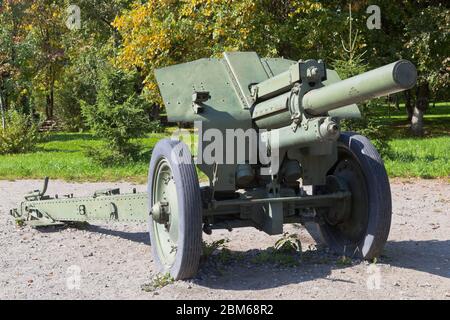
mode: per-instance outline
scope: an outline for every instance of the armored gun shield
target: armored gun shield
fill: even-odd
[[[285,71],[299,69],[299,64],[295,61],[279,58],[259,58],[255,52],[227,52],[222,59],[203,59],[156,70],[155,74],[166,109],[168,120],[174,122],[197,122],[201,126],[202,132],[206,132],[210,129],[219,130],[222,136],[226,138],[226,131],[240,129],[245,130],[258,128],[271,129],[289,125],[292,121],[288,103],[289,98],[285,94],[290,91],[296,80],[291,78]],[[210,181],[215,181],[215,191],[234,191],[239,184],[235,181],[246,168],[241,165],[251,162],[249,158],[252,152],[249,141],[245,140],[242,144],[222,142],[223,148],[219,153],[223,156],[216,164],[221,169],[216,171],[215,178],[213,163],[199,159],[198,166],[208,177]],[[356,104],[350,104],[328,112],[334,117],[348,118],[361,116]],[[334,70],[322,70],[325,75],[317,84],[318,88],[341,80]],[[197,155],[204,155],[209,143],[204,139],[200,139]],[[236,155],[240,151],[244,156],[244,160],[240,164],[234,156],[232,161],[226,161],[227,154]],[[274,85],[278,85],[278,89],[273,89]],[[259,89],[258,96],[255,89]],[[275,97],[283,93],[282,97]],[[265,83],[264,87],[260,85]]]

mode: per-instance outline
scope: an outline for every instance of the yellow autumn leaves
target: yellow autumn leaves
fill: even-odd
[[[255,27],[252,15],[256,15],[256,6],[253,0],[242,0],[238,1],[224,0],[192,0],[186,1],[162,0],[151,0],[144,4],[135,4],[131,9],[115,19],[113,26],[117,28],[122,37],[123,45],[117,61],[120,66],[128,69],[133,68],[139,68],[147,76],[146,85],[149,89],[154,87],[153,70],[158,67],[191,60],[207,56],[215,56],[226,50],[243,50],[247,49],[249,35]]]
[[[122,46],[116,61],[119,67],[127,69],[139,69],[145,78],[145,84],[151,99],[155,102],[159,101],[158,96],[154,89],[157,88],[153,75],[155,68],[212,56],[220,56],[223,51],[249,50],[258,52],[263,55],[276,55],[276,39],[272,39],[268,31],[271,26],[271,13],[267,12],[271,1],[239,0],[149,0],[143,4],[139,1],[135,2],[130,10],[124,12],[114,20],[113,25],[119,32],[122,38]],[[321,5],[318,1],[304,0],[292,0],[287,4],[290,14],[299,15],[321,10]]]

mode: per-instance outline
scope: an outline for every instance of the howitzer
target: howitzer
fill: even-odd
[[[12,211],[14,216],[23,218],[34,225],[46,225],[69,221],[87,221],[99,219],[148,221],[154,259],[162,272],[170,272],[175,279],[189,278],[196,274],[202,249],[202,232],[209,234],[215,229],[253,226],[272,235],[282,233],[285,223],[302,223],[315,239],[324,243],[340,254],[353,254],[368,260],[379,255],[388,237],[391,218],[391,196],[388,178],[380,156],[368,139],[358,134],[340,131],[339,124],[340,119],[361,117],[356,103],[408,89],[415,85],[417,76],[415,67],[408,61],[402,60],[342,81],[336,72],[327,68],[322,60],[293,61],[279,58],[260,58],[253,52],[226,52],[221,59],[203,59],[156,70],[156,77],[170,122],[194,122],[197,129],[198,145],[194,157],[185,143],[176,139],[162,139],[153,150],[149,168],[147,193],[122,194],[116,189],[104,190],[91,197],[79,198],[51,198],[38,191],[28,195],[19,208]],[[200,186],[197,169],[204,173],[208,180]]]

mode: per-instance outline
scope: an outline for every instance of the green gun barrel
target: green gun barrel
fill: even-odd
[[[374,98],[384,96],[412,88],[415,84],[417,79],[417,71],[414,65],[409,61],[403,59],[398,61],[339,82],[314,90],[312,90],[305,94],[302,100],[302,106],[307,113],[313,115],[321,115],[327,112],[350,104],[357,103]]]

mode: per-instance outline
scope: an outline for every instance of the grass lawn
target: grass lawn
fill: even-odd
[[[88,133],[55,133],[48,136],[47,141],[39,144],[35,152],[26,154],[8,155],[0,155],[0,179],[42,178],[46,176],[55,179],[61,179],[73,181],[111,181],[124,180],[142,182],[146,181],[148,166],[148,161],[142,161],[121,166],[103,167],[95,163],[83,153],[83,149],[88,146],[93,146],[101,143],[98,139],[94,138],[92,134]],[[150,159],[150,151],[157,141],[165,136],[164,134],[151,134],[146,138],[138,140],[148,152],[148,156]]]
[[[425,115],[425,138],[412,138],[409,133],[409,123],[405,114],[404,106],[400,105],[400,110],[396,110],[394,106],[388,107],[387,105],[372,111],[378,116],[379,121],[393,139],[389,143],[393,153],[384,159],[387,170],[391,177],[418,177],[425,178],[450,177],[450,102],[445,103],[436,103],[435,107],[430,106]]]
[[[141,161],[122,166],[102,167],[96,164],[83,153],[83,148],[101,143],[89,133],[53,133],[45,141],[39,144],[36,151],[27,154],[9,155],[0,155],[0,179],[13,179],[36,178],[40,179],[45,176],[73,181],[110,181],[125,180],[139,182],[146,182],[148,166],[152,147],[156,144],[158,140],[171,134],[150,134],[145,138],[137,140],[144,148],[145,153]],[[426,138],[411,138],[408,134],[408,124],[403,107],[398,111],[386,106],[376,110],[380,120],[392,137],[390,143],[393,153],[384,159],[390,177],[418,177],[427,178],[450,177],[450,103],[438,103],[435,108],[431,107],[425,117]]]
[[[442,136],[423,139],[406,139],[408,138],[393,139],[390,143],[393,153],[384,159],[389,176],[394,177],[416,177],[427,178],[450,177],[450,136]]]

